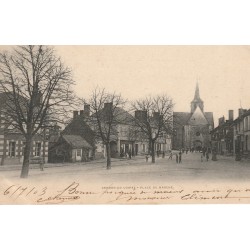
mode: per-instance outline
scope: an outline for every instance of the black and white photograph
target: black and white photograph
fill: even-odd
[[[22,45],[22,46],[0,46],[1,120],[0,148],[1,162],[1,203],[12,204],[118,204],[217,203],[250,203],[250,187],[248,182],[250,175],[250,103],[249,99],[250,85],[250,46],[80,46]]]

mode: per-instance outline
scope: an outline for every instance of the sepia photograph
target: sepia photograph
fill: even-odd
[[[0,47],[0,204],[129,204],[246,203],[250,203],[250,137],[250,67],[250,46],[214,46],[210,45],[176,46],[164,45],[144,46],[58,45],[10,45]]]
[[[135,249],[207,250],[216,249],[249,249],[250,163],[250,97],[250,66],[249,5],[247,1],[201,1],[197,0],[121,1],[110,0],[74,1],[51,1],[35,2],[30,0],[1,2],[0,71],[0,220],[1,250],[18,249],[34,250],[55,249],[93,250],[98,249],[120,250]]]

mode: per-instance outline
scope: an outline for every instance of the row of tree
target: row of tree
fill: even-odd
[[[10,124],[24,136],[26,141],[24,151],[24,158],[21,173],[21,178],[27,178],[29,171],[29,164],[30,154],[33,137],[38,133],[55,122],[64,123],[68,120],[69,116],[82,102],[80,98],[76,96],[73,90],[74,82],[72,78],[72,70],[64,65],[51,46],[44,46],[16,46],[13,51],[0,53],[0,92],[4,93],[6,99],[1,109],[1,113],[4,118],[6,123]],[[107,150],[107,169],[111,168],[111,163],[110,144],[115,133],[117,133],[117,124],[127,122],[134,125],[133,133],[139,135],[148,140],[150,146],[152,157],[152,162],[155,163],[155,157],[154,146],[157,139],[165,133],[171,134],[172,130],[172,114],[173,104],[172,99],[165,95],[161,95],[154,97],[147,97],[143,99],[135,101],[129,106],[129,111],[133,112],[138,111],[136,116],[123,116],[124,109],[128,102],[122,98],[121,94],[111,93],[103,89],[97,87],[93,91],[90,98],[86,101],[90,104],[91,112],[92,122],[96,136],[101,139]]]

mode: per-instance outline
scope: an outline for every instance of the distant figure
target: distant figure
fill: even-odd
[[[163,151],[162,156],[162,158],[165,158],[165,151]]]
[[[208,162],[209,158],[209,152],[207,150],[206,155],[206,159]]]
[[[172,155],[173,157],[172,151],[170,151],[169,159],[173,160],[172,159]]]
[[[186,155],[188,153],[188,149],[186,149]]]
[[[179,158],[177,152],[176,155],[176,163],[179,163]]]
[[[183,162],[182,161],[182,152],[180,150],[179,155],[179,163]]]
[[[146,155],[146,162],[148,162],[149,157],[150,156]]]
[[[203,162],[203,152],[201,155],[201,162]]]
[[[43,160],[40,160],[39,166],[40,164],[40,171],[44,171],[44,164]]]
[[[129,153],[129,159],[131,159],[132,155],[131,151],[129,151],[128,155]]]

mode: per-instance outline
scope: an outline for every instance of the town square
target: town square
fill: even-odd
[[[55,46],[8,46],[2,48],[0,64],[1,82],[0,102],[1,116],[0,140],[1,176],[8,178],[25,178],[39,182],[69,178],[95,183],[104,182],[142,181],[212,183],[216,181],[247,181],[249,177],[250,142],[249,138],[250,124],[250,114],[247,96],[247,61],[249,57],[245,56],[246,46],[233,47],[214,46],[151,46],[144,48],[137,46],[89,46]],[[211,89],[208,81],[221,67],[229,74],[236,74],[244,70],[245,74],[236,98],[223,103],[223,108],[216,104],[224,98],[222,88],[230,90],[230,86],[225,83],[217,84]],[[180,75],[185,84],[178,79],[180,72],[173,70],[172,63],[176,66],[195,68],[202,77],[192,75],[186,80],[184,75]],[[217,67],[209,72],[204,73],[205,62],[211,62],[211,53],[214,58],[221,54]],[[143,77],[157,72],[161,70],[161,75],[155,79],[159,87],[154,89]],[[142,83],[138,87],[141,91],[133,94],[126,86],[131,86],[137,76]],[[109,79],[115,82],[120,75],[115,75],[120,69],[126,77],[120,79],[121,85],[111,87],[108,83]],[[236,67],[235,61],[228,60],[237,53],[243,53],[238,59],[244,69]],[[92,59],[87,64],[86,72],[82,74],[81,65],[86,58]],[[184,54],[195,61],[194,65],[188,61],[180,62]],[[170,82],[163,84],[165,77],[173,80],[175,84]],[[134,66],[142,69],[142,73],[132,70]],[[151,56],[153,63],[144,56],[144,52]],[[165,55],[172,55],[173,62],[169,61]],[[107,84],[99,85],[102,77]],[[165,70],[169,68],[175,73]],[[198,62],[203,62],[201,67]],[[235,71],[230,71],[233,66]],[[217,81],[216,76],[212,81]],[[151,68],[147,65],[151,63]]]

